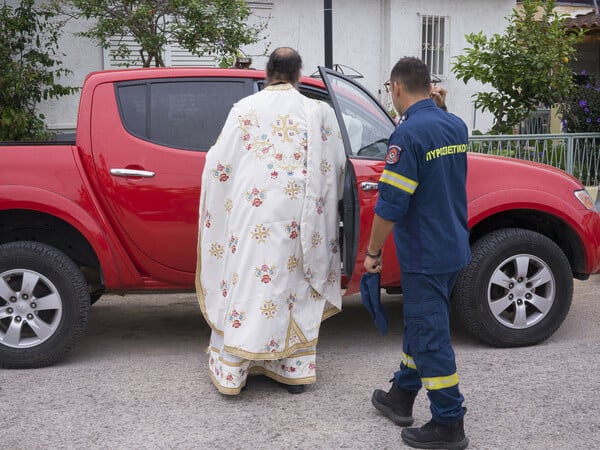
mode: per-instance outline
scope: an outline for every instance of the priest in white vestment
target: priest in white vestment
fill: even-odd
[[[241,100],[232,107],[218,141],[208,152],[202,178],[196,287],[201,310],[212,330],[209,347],[209,371],[212,382],[221,393],[235,395],[245,386],[248,374],[261,373],[287,386],[289,393],[301,393],[306,385],[316,382],[316,347],[321,321],[341,310],[339,227],[338,203],[341,198],[346,158],[335,114],[329,105],[303,96],[294,88],[300,76],[301,59],[295,50],[285,47],[274,50],[267,65],[267,85],[262,91]]]

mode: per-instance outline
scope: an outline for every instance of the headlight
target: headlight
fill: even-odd
[[[586,189],[581,189],[583,190],[578,190],[574,192],[575,196],[584,207],[589,210],[596,210],[593,199],[592,198],[589,193]]]

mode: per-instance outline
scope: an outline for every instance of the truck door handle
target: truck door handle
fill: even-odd
[[[378,183],[370,182],[362,182],[361,184],[361,188],[363,191],[367,191],[378,190]]]
[[[110,171],[111,175],[122,177],[134,177],[151,178],[155,176],[154,172],[143,170],[137,170],[121,168],[111,168]]]

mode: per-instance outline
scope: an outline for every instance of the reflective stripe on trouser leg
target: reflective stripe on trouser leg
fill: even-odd
[[[395,383],[406,391],[417,392],[422,388],[422,383],[413,358],[404,352],[403,351],[401,358],[400,370],[394,373]]]
[[[464,414],[462,406],[464,399],[459,390],[454,351],[450,341],[449,318],[449,297],[458,273],[439,275],[408,274],[402,273],[404,324],[403,350],[404,354],[400,369],[395,375],[399,387],[413,391],[422,384],[428,391],[433,419],[442,423],[450,423],[459,420]]]

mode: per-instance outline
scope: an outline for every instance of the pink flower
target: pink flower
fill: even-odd
[[[233,321],[232,326],[234,328],[239,328],[241,326],[241,322],[237,319]]]
[[[222,182],[226,182],[229,178],[229,176],[227,174],[223,173],[219,176],[219,181]]]
[[[255,198],[252,203],[252,206],[257,207],[261,206],[263,202],[259,198]]]
[[[226,378],[227,381],[229,382],[233,381],[233,376],[232,374],[228,374]]]
[[[298,236],[298,234],[296,230],[295,230],[290,233],[290,238],[292,239],[296,239]]]
[[[261,281],[262,282],[266,284],[270,283],[271,281],[271,277],[267,274],[266,274],[262,276]]]
[[[301,154],[296,152],[295,154],[294,152],[294,156],[293,154],[295,160],[299,160],[301,158]]]
[[[275,155],[275,158],[280,161],[283,159],[283,155],[280,153],[279,153]]]
[[[223,297],[226,297],[227,295],[227,290],[225,289],[223,289],[222,294]]]
[[[276,171],[271,172],[271,178],[275,179],[276,178],[278,177],[278,172]]]

